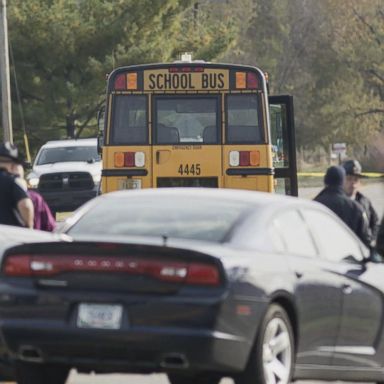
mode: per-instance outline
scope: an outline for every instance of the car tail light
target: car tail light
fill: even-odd
[[[217,266],[210,264],[190,262],[178,262],[163,260],[156,260],[122,257],[79,256],[65,255],[58,255],[54,256],[46,255],[16,255],[7,256],[3,265],[3,272],[6,276],[13,277],[45,277],[57,275],[61,273],[76,272],[96,272],[125,273],[135,275],[140,275],[149,276],[162,281],[169,282],[183,283],[197,285],[208,285],[215,286],[220,284],[220,275]]]
[[[260,164],[260,151],[230,151],[229,154],[229,165],[233,167],[240,166],[259,166]]]
[[[143,167],[145,164],[145,153],[143,152],[115,152],[114,155],[114,166],[119,168],[124,167]]]

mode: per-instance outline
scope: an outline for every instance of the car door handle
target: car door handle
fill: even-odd
[[[343,287],[343,293],[348,295],[352,293],[352,289],[351,285],[347,284],[344,284]]]

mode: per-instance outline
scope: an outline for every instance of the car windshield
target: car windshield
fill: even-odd
[[[124,199],[120,197],[112,197],[101,199],[73,226],[66,232],[71,235],[81,235],[85,234],[104,235],[161,236],[217,242],[221,242],[234,225],[237,220],[249,209],[249,205],[244,202],[201,198],[183,198],[174,196],[148,197],[135,197],[131,198],[127,195]]]
[[[69,146],[67,147],[45,148],[41,152],[37,160],[36,165],[42,165],[52,163],[62,162],[83,161],[85,162],[100,161],[100,157],[97,151],[97,146]]]

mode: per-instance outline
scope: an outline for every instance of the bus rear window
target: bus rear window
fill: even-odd
[[[147,104],[147,98],[143,95],[115,95],[113,102],[113,113],[112,118],[113,120],[111,136],[111,143],[116,145],[125,144],[137,145],[138,144],[148,144]]]
[[[203,143],[214,144],[219,143],[220,138],[218,124],[218,97],[157,97],[155,105],[156,111],[155,144],[162,144],[187,143]]]
[[[259,123],[259,107],[258,96],[253,94],[227,95],[227,135],[226,142],[232,144],[260,144],[265,143],[265,140],[263,130]]]

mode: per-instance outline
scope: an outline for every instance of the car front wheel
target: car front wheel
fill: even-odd
[[[294,338],[291,324],[288,316],[285,310],[279,305],[272,304],[268,309],[266,314],[262,322],[246,368],[244,372],[234,379],[236,384],[288,384],[292,376],[294,360]]]
[[[19,384],[65,384],[67,380],[69,373],[69,368],[64,366],[56,365],[42,364],[22,362],[16,362],[16,382]]]

